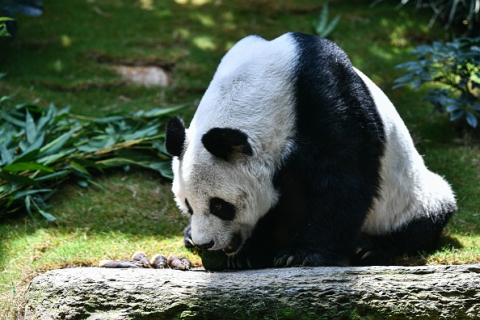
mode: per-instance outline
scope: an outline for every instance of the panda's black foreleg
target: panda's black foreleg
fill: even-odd
[[[322,211],[318,211],[321,220],[326,221],[323,224],[307,216],[306,222],[300,229],[298,233],[292,240],[288,247],[277,254],[274,261],[274,267],[280,267],[303,266],[346,266],[352,264],[352,255],[355,250],[358,240],[360,236],[361,222],[358,218],[365,214],[360,212],[352,215],[350,222],[347,215],[342,216],[341,211],[337,212],[339,216],[325,215],[325,209]],[[342,212],[349,212],[348,209],[337,208],[340,210],[348,210]]]
[[[228,256],[228,269],[260,269],[273,267],[275,252],[275,245],[272,237],[268,237],[269,233],[262,229],[263,222],[262,224],[261,222],[255,231],[253,236],[247,239],[239,251],[235,254]]]
[[[361,227],[377,193],[374,185],[360,173],[353,170],[349,172],[339,172],[339,170],[326,170],[316,184],[307,185],[303,218],[298,230],[287,246],[276,254],[275,261],[275,267],[294,266],[343,266],[352,264],[352,256],[359,243]],[[293,211],[293,215],[298,214]]]

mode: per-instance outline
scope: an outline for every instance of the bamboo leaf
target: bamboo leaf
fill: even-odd
[[[48,220],[46,221],[52,222],[56,222],[57,220],[54,216],[47,212],[39,208],[37,208],[38,212],[46,219]]]
[[[109,116],[111,117],[98,118],[94,119],[93,122],[98,123],[107,123],[119,121],[124,119],[124,117],[122,116]]]
[[[5,164],[9,164],[13,162],[13,152],[9,151],[6,147],[5,144],[1,144],[3,145],[0,145],[0,154],[2,159],[2,163]]]
[[[103,172],[103,168],[98,164],[93,161],[77,158],[75,158],[74,161],[79,164],[85,168],[93,168],[100,171],[101,172]]]
[[[161,108],[156,108],[145,112],[144,116],[147,117],[152,118],[156,118],[169,114],[171,114],[180,110],[188,106],[189,105],[185,104],[180,106]]]
[[[84,180],[76,180],[76,183],[80,186],[84,188],[87,188],[88,186],[88,182]]]
[[[27,109],[26,113],[25,128],[26,138],[28,143],[32,144],[35,140],[37,133],[37,131],[34,120],[31,115],[29,111]]]
[[[32,189],[30,190],[22,191],[17,193],[14,195],[14,199],[18,199],[35,194],[40,193],[53,191],[50,189]]]
[[[467,122],[471,127],[476,128],[478,123],[478,121],[475,115],[469,111],[466,111],[466,118]]]
[[[9,173],[10,172],[1,171],[0,174],[0,178],[9,182],[16,184],[40,187],[39,183],[36,181],[28,177],[20,175]]]
[[[52,119],[53,121],[55,117],[57,112],[55,107],[53,106],[54,105],[50,106],[46,114],[47,115],[42,116],[38,121],[37,130],[39,131],[43,130],[44,126],[51,123]]]
[[[1,117],[8,122],[18,127],[23,128],[24,128],[24,122],[21,121],[12,116],[8,113],[4,111],[1,111],[0,114]]]
[[[25,206],[27,211],[30,215],[31,216],[32,216],[31,205],[31,198],[28,194],[25,198]]]
[[[4,180],[4,184],[0,186],[0,216],[7,212],[15,212],[22,208],[31,214],[36,211],[50,221],[56,221],[55,217],[45,211],[47,199],[53,195],[58,184],[70,176],[82,187],[93,185],[102,188],[99,184],[93,181],[89,172],[90,168],[101,171],[105,168],[122,167],[134,165],[155,170],[167,177],[171,177],[170,156],[165,155],[163,146],[164,134],[162,117],[187,106],[163,108],[124,114],[117,114],[98,119],[91,119],[80,116],[71,115],[68,108],[59,111],[52,105],[46,110],[37,105],[24,104],[18,106],[13,110],[0,110],[0,148],[1,164],[0,179]]]
[[[19,162],[17,163],[13,163],[9,165],[4,167],[3,170],[11,173],[13,172],[30,171],[34,171],[38,170],[48,172],[54,172],[54,170],[53,169],[40,164],[35,163],[23,162]]]
[[[12,163],[25,162],[29,162],[34,159],[36,158],[39,153],[39,150],[34,150],[30,151],[27,149],[23,154],[18,157],[14,159]]]
[[[90,174],[87,169],[86,169],[81,165],[77,162],[73,161],[70,163],[70,167],[77,171],[78,171],[85,174],[90,175]]]
[[[68,132],[63,134],[59,137],[55,139],[40,149],[40,153],[43,154],[51,154],[61,149],[68,141],[72,136],[72,132]]]
[[[63,171],[58,171],[53,173],[44,175],[36,178],[34,180],[38,182],[42,182],[50,180],[57,180],[66,176],[72,171],[68,170],[61,170]]]
[[[42,157],[37,160],[38,163],[46,165],[49,164],[53,163],[57,161],[76,151],[76,149],[72,148],[71,148],[59,152],[55,154]]]
[[[25,149],[24,153],[27,153],[31,151],[39,150],[43,144],[45,139],[45,132],[41,132],[39,135],[37,132],[37,139],[30,145]]]

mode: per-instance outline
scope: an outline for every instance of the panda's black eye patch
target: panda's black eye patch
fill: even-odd
[[[187,199],[185,199],[186,207],[187,205],[188,213],[191,215],[193,215],[193,210],[190,205]]]
[[[219,198],[212,198],[210,201],[210,213],[218,217],[223,220],[231,221],[235,218],[236,210],[234,205],[223,200]]]

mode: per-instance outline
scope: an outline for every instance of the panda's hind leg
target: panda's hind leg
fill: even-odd
[[[410,222],[399,229],[384,235],[370,235],[363,233],[361,238],[361,242],[355,253],[353,261],[357,265],[391,265],[393,258],[398,257],[405,254],[410,255],[414,255],[420,252],[431,252],[437,248],[439,238],[443,229],[453,212],[449,212],[435,219],[425,217]]]

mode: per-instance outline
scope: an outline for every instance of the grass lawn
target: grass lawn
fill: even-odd
[[[258,34],[270,39],[289,31],[312,32],[312,20],[319,15],[318,1],[238,0],[137,0],[73,0],[69,1],[45,1],[45,13],[39,18],[18,17],[19,30],[16,39],[0,39],[0,71],[8,74],[0,80],[0,96],[15,94],[12,104],[36,100],[42,105],[53,103],[60,108],[71,104],[73,113],[92,116],[102,116],[111,113],[185,104],[190,105],[181,113],[187,120],[191,117],[222,56],[237,41],[248,34]],[[0,220],[0,319],[13,319],[27,285],[35,275],[54,268],[96,265],[102,259],[126,259],[135,251],[144,250],[149,257],[155,253],[185,255],[197,263],[200,259],[182,248],[182,230],[186,222],[176,208],[170,190],[170,183],[152,171],[134,169],[129,172],[117,170],[98,175],[96,180],[103,188],[91,187],[86,189],[72,183],[65,183],[50,202],[49,212],[58,218],[59,224],[50,224],[38,217],[34,219],[25,214]],[[355,65],[374,80],[389,96],[400,112],[429,168],[446,177],[457,193],[459,211],[450,222],[442,239],[443,247],[432,255],[406,259],[402,263],[453,264],[480,262],[480,151],[475,140],[461,139],[445,114],[432,113],[430,105],[422,100],[422,91],[415,92],[407,88],[392,90],[393,80],[401,75],[394,65],[414,58],[410,52],[415,46],[448,38],[439,25],[427,30],[430,14],[407,8],[397,12],[386,0],[371,9],[370,0],[358,1],[337,0],[330,2],[331,17],[342,13],[341,21],[330,37],[346,51]],[[126,83],[112,70],[116,64],[169,66],[171,82],[167,88],[147,88]]]

